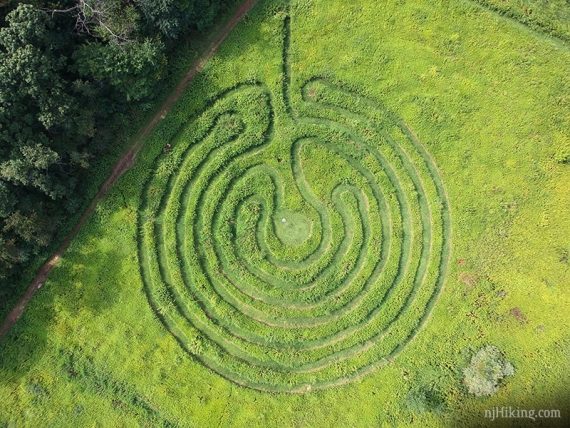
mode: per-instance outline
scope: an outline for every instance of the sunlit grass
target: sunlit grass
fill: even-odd
[[[99,424],[298,426],[452,425],[482,416],[485,408],[504,406],[558,408],[567,395],[568,349],[568,308],[570,207],[568,164],[559,161],[560,147],[567,145],[570,126],[570,55],[568,46],[465,0],[430,2],[312,0],[291,3],[290,106],[282,96],[284,4],[263,1],[228,40],[182,100],[151,137],[136,164],[102,204],[13,332],[0,345],[0,424],[76,426]],[[434,235],[429,255],[422,256],[422,246],[409,244],[410,272],[400,291],[409,291],[423,256],[432,261],[416,307],[388,340],[359,357],[306,374],[271,371],[278,367],[300,368],[341,348],[265,352],[269,343],[305,344],[358,322],[357,316],[297,331],[259,326],[245,312],[268,321],[298,320],[300,311],[289,306],[271,312],[268,303],[251,301],[235,310],[213,294],[212,283],[229,272],[237,279],[254,277],[242,266],[227,261],[216,267],[214,253],[232,254],[282,280],[291,279],[287,270],[271,269],[271,251],[294,264],[316,251],[325,233],[315,201],[323,200],[331,215],[330,249],[341,248],[344,221],[352,239],[343,258],[322,249],[324,259],[293,278],[305,282],[331,264],[331,280],[320,285],[348,284],[347,293],[330,306],[337,309],[354,299],[364,280],[342,281],[355,265],[364,279],[381,253],[368,253],[360,266],[358,257],[369,234],[370,244],[382,249],[382,215],[392,214],[394,252],[405,252],[405,230],[420,230],[427,207]],[[515,369],[493,396],[472,398],[463,384],[463,370],[482,346],[496,345]],[[309,223],[310,235],[285,246],[270,230],[275,191],[268,169],[276,170],[284,185],[281,206]],[[416,328],[437,284],[438,249],[444,248],[443,199],[436,185],[439,176],[449,200],[451,257],[443,288],[423,329]],[[302,395],[268,393],[236,385],[241,382],[258,389],[292,389],[350,377],[352,372],[381,360],[397,343],[406,343],[394,360],[353,381]],[[211,326],[191,287],[175,300],[160,283],[159,263],[171,274],[170,289],[183,292],[186,275],[207,272],[197,284],[219,323]],[[403,302],[396,297],[394,303],[381,306],[372,298],[363,308],[383,307],[377,322],[347,338],[347,345],[362,343],[383,326]],[[260,152],[234,165],[200,165],[210,147],[220,146],[219,160],[229,159],[231,149],[259,145]],[[263,280],[235,281],[248,292],[293,302],[298,296]],[[381,150],[402,178],[401,194],[411,199],[407,212],[372,149]],[[198,171],[227,171],[227,177],[244,177],[233,193],[205,175],[186,191],[185,186]],[[347,158],[331,149],[349,147],[341,128],[356,128],[362,141]],[[291,144],[309,131],[324,141],[298,145],[298,162],[304,168],[295,175]],[[249,345],[222,332],[220,325],[246,332],[263,345]],[[388,131],[410,155],[409,167],[380,135]],[[390,260],[376,291],[390,286],[398,272],[398,261]],[[367,168],[380,189],[388,190],[385,212],[360,166]],[[342,180],[359,188],[369,210],[360,210],[359,192],[347,190],[335,199],[332,193]],[[412,165],[426,190],[425,200],[415,197]],[[239,170],[250,162],[265,166],[249,179]],[[427,153],[414,152],[413,140],[401,132],[408,126]],[[228,350],[219,351],[205,332],[222,336]],[[303,194],[296,186],[298,176],[312,185],[313,194]],[[237,353],[265,364],[244,365],[231,356]],[[275,139],[265,139],[272,110]],[[311,309],[310,317],[326,316],[327,306]],[[178,316],[177,302],[188,306],[187,317]],[[260,198],[238,205],[253,190]],[[213,232],[193,224],[210,224],[217,217]],[[227,88],[239,88],[234,96],[220,96]],[[319,288],[299,303],[310,305]],[[417,336],[409,343],[403,339],[417,329]],[[176,234],[189,239],[177,247]],[[220,293],[238,293],[219,284]],[[193,189],[208,189],[202,199]],[[437,174],[424,162],[432,158]],[[206,133],[219,115],[214,133]],[[318,118],[316,126],[300,118]],[[173,150],[164,152],[165,143],[172,142]],[[297,121],[287,115],[290,107]],[[177,168],[183,158],[187,167]]]

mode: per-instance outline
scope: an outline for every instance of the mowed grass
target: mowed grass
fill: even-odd
[[[570,368],[569,303],[570,166],[564,160],[570,150],[570,49],[564,41],[513,21],[470,1],[423,2],[314,0],[286,2],[262,1],[235,31],[147,143],[136,164],[100,206],[13,332],[0,343],[0,424],[75,426],[79,425],[284,426],[472,425],[490,407],[564,408],[569,393],[565,375]],[[478,349],[489,344],[499,347],[516,370],[494,397],[471,398],[462,383],[462,372]],[[561,4],[555,16],[568,13]]]

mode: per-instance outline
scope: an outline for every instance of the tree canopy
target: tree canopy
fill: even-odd
[[[77,210],[84,201],[76,188],[90,178],[90,167],[108,147],[112,138],[109,129],[128,110],[152,99],[168,65],[169,53],[176,40],[193,30],[203,30],[212,24],[225,0],[56,0],[52,1],[0,1],[0,302],[6,302],[13,291],[14,277],[51,243],[63,221]]]

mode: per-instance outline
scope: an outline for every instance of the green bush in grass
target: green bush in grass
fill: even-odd
[[[497,391],[501,381],[506,377],[514,374],[514,368],[512,364],[506,360],[501,351],[494,346],[490,345],[480,349],[473,357],[470,364],[464,371],[464,382],[470,393],[479,396],[486,396],[494,394]]]

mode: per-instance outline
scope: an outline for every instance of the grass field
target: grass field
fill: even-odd
[[[570,260],[570,87],[569,6],[564,1],[421,1],[263,0],[239,26],[146,143],[135,166],[103,202],[13,331],[0,342],[0,426],[67,426],[472,426],[485,423],[483,410],[498,406],[559,410],[568,419],[570,355]],[[463,372],[479,349],[488,345],[497,346],[515,370],[491,397],[474,397],[463,384]]]

